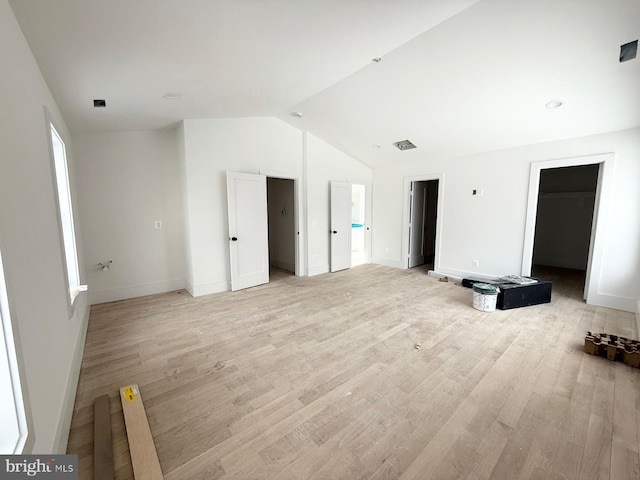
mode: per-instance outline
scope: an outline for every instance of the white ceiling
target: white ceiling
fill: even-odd
[[[72,132],[166,128],[185,118],[214,118],[275,115],[302,130],[306,129],[373,167],[392,162],[449,156],[543,142],[640,126],[640,60],[618,63],[619,46],[640,37],[640,2],[634,0],[73,0],[9,0],[16,17]],[[419,148],[401,153],[391,143],[408,138]],[[565,104],[557,110],[545,109],[544,104],[558,98]],[[105,98],[107,109],[93,109],[93,98]],[[169,91],[183,95],[172,101],[161,97]],[[301,120],[290,115],[296,110],[305,114]],[[380,55],[382,62],[370,61]]]

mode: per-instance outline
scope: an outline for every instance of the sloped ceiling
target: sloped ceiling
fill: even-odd
[[[372,167],[427,158],[451,156],[586,135],[640,126],[640,60],[618,62],[619,46],[640,37],[640,3],[636,0],[392,0],[141,0],[10,0],[10,4],[72,132],[166,128],[185,118],[215,118],[253,116],[276,116],[302,130],[309,131]],[[418,148],[400,153],[392,143],[409,138]],[[93,98],[104,98],[108,103],[105,109],[93,109]],[[549,100],[562,100],[564,106],[553,110],[544,108]],[[165,100],[164,93],[180,93],[179,99]],[[290,115],[301,111],[302,119]]]

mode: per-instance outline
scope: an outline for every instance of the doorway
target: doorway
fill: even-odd
[[[436,246],[438,211],[439,181],[438,179],[410,181],[409,185],[408,222],[407,268],[421,267],[428,271],[434,269],[436,253]]]
[[[584,288],[582,296],[589,304],[604,305],[610,305],[608,297],[600,293],[599,287],[603,263],[603,254],[607,231],[603,226],[605,221],[601,212],[607,211],[612,191],[615,154],[610,153],[596,155],[531,162],[527,210],[524,239],[521,275],[528,276],[532,274],[533,267],[535,235],[540,187],[540,183],[544,170],[568,167],[598,165],[598,171],[596,187],[593,204],[593,210],[586,268],[584,276]]]
[[[366,263],[365,218],[366,202],[365,185],[353,184],[352,189],[351,214],[352,229],[351,240],[351,267],[361,265]]]
[[[532,261],[532,276],[553,280],[557,287],[565,289],[569,293],[573,292],[579,297],[583,296],[590,249],[593,218],[600,165],[594,164],[542,169],[540,173],[537,210]]]
[[[297,234],[296,229],[295,190],[294,179],[267,177],[267,201],[268,223],[268,240],[270,275],[275,277],[292,275],[296,274],[296,244]]]

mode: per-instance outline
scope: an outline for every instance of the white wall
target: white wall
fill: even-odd
[[[187,288],[195,296],[228,290],[230,285],[226,185],[226,171],[233,171],[258,174],[262,169],[302,176],[303,145],[301,132],[275,118],[240,118],[236,119],[221,119],[187,120],[183,122],[184,139],[188,232],[188,248],[191,260]]]
[[[365,185],[366,207],[365,219],[371,219],[371,189],[373,174],[370,168],[355,160],[313,135],[306,132],[306,167],[307,189],[308,247],[309,276],[329,272],[330,252],[330,181],[341,181]],[[370,236],[369,231],[365,231],[365,242],[369,243]],[[368,220],[365,229],[371,224]]]
[[[275,118],[185,120],[180,128],[184,133],[184,144],[188,229],[188,246],[191,274],[188,278],[188,289],[195,296],[228,290],[230,285],[226,185],[226,170],[248,173],[289,174],[303,180],[298,187],[301,193],[300,208],[298,212],[300,250],[303,254],[306,266],[302,273],[312,275],[329,271],[329,181],[334,180],[346,180],[367,186],[368,213],[370,209],[372,170],[313,136],[299,131]]]
[[[48,144],[48,131],[45,119],[45,106],[49,110],[58,130],[67,144],[73,202],[76,206],[74,164],[69,133],[52,96],[43,78],[6,0],[0,0],[0,144],[1,151],[0,172],[0,239],[18,358],[20,365],[30,433],[24,453],[65,453],[88,317],[88,309],[85,293],[77,299],[74,315],[69,317],[61,240],[55,203],[53,176]],[[82,261],[82,231],[76,210],[76,234],[79,248],[81,282],[86,281]]]
[[[640,201],[640,128],[617,132],[466,156],[453,159],[424,159],[406,164],[377,169],[374,173],[374,223],[373,262],[401,266],[401,251],[403,204],[403,177],[443,172],[444,180],[439,189],[443,199],[443,212],[440,251],[440,272],[463,277],[469,274],[501,275],[521,271],[530,164],[535,161],[582,156],[611,152],[615,152],[614,186],[608,211],[603,214],[601,226],[606,233],[601,277],[598,286],[598,296],[603,305],[635,311],[640,292],[640,217],[637,212]],[[483,196],[472,196],[472,189],[483,189]],[[472,264],[474,258],[480,262],[476,269]]]
[[[81,220],[84,229],[85,255],[91,303],[99,303],[184,288],[186,277],[184,235],[184,200],[182,176],[178,146],[178,133],[174,130],[159,130],[76,134],[73,136],[75,157],[77,161],[78,194]],[[103,272],[97,264],[113,261],[109,271]],[[160,221],[163,228],[155,229],[155,221]]]

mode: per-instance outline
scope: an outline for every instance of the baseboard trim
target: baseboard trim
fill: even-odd
[[[151,295],[184,289],[188,286],[185,279],[175,279],[167,281],[149,284],[123,287],[111,289],[95,291],[91,291],[91,286],[89,286],[90,300],[90,304],[92,305]]]
[[[403,263],[399,260],[386,258],[384,257],[372,257],[371,263],[390,267],[395,268],[404,268],[407,266],[401,264]]]
[[[329,273],[330,270],[328,265],[322,265],[318,266],[310,266],[308,276],[313,276],[322,274]]]
[[[60,413],[52,450],[52,454],[65,454],[66,452],[73,414],[79,379],[84,352],[90,314],[90,308],[87,304],[83,310],[79,333],[76,340],[72,361],[67,379],[64,397]]]
[[[633,313],[637,312],[637,301],[633,299],[598,293],[589,296],[586,303],[594,305]]]
[[[231,290],[230,284],[225,281],[214,282],[205,284],[191,285],[192,290],[189,290],[189,292],[193,297],[197,297],[217,293],[223,292]]]

